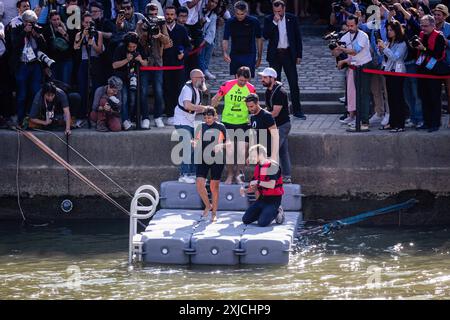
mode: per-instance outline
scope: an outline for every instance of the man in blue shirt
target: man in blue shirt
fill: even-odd
[[[234,17],[226,21],[223,40],[224,60],[230,64],[230,75],[235,75],[240,67],[245,66],[250,67],[253,78],[255,75],[255,69],[261,65],[263,47],[262,32],[259,21],[255,18],[248,15],[249,10],[248,5],[245,1],[238,1],[234,6],[235,17]],[[231,37],[231,50],[228,54],[229,45],[228,44]],[[256,53],[258,54],[256,60]]]

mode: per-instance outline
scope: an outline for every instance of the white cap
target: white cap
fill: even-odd
[[[261,76],[265,76],[268,77],[277,78],[277,72],[272,68],[266,68],[262,71],[264,72],[257,73]]]

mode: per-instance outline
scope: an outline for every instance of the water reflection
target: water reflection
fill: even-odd
[[[277,267],[247,266],[239,267],[183,266],[168,266],[156,265],[129,269],[127,265],[127,222],[107,222],[103,221],[54,225],[44,228],[23,228],[15,223],[3,223],[0,227],[0,298],[7,299],[221,299],[447,299],[450,292],[450,231],[444,228],[411,229],[403,228],[349,228],[338,231],[327,237],[318,236],[299,239],[288,266]]]

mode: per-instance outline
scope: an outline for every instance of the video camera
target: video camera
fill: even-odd
[[[163,16],[159,16],[153,17],[155,16],[150,16],[144,19],[143,20],[144,24],[143,25],[143,30],[148,32],[150,36],[157,35],[160,33],[160,27],[164,25],[166,22],[165,18]]]
[[[340,46],[345,47],[346,47],[346,43],[339,40],[348,32],[334,32],[336,31],[329,33],[324,36],[323,39],[329,41],[328,47],[331,51],[335,49]],[[336,62],[347,59],[348,55],[347,54],[342,52],[342,53],[337,56],[336,58]]]

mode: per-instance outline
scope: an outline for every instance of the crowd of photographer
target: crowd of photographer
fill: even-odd
[[[445,75],[450,75],[450,24],[445,21],[449,16],[448,7],[441,3],[433,6],[427,1],[392,0],[388,1],[371,0],[362,12],[360,4],[350,1],[343,1],[333,4],[334,17],[345,16],[345,23],[336,25],[339,31],[328,34],[325,39],[330,40],[329,47],[336,59],[338,69],[346,69],[346,95],[345,99],[348,113],[341,118],[341,122],[349,126],[348,131],[368,131],[370,125],[379,125],[381,130],[389,130],[393,132],[403,132],[407,126],[432,132],[437,131],[441,125],[442,103],[441,99],[442,85],[445,84],[449,96],[450,79]],[[331,23],[337,23],[338,19],[331,19]]]
[[[230,17],[227,0],[216,0],[134,1],[130,0],[110,1],[48,0],[44,1],[18,0],[16,4],[17,16],[0,25],[0,98],[2,105],[0,112],[1,126],[23,125],[51,127],[60,121],[49,121],[46,116],[64,111],[64,115],[72,119],[65,121],[75,127],[81,127],[95,122],[99,131],[131,130],[139,119],[139,125],[144,129],[150,129],[149,85],[152,86],[154,99],[153,114],[156,127],[163,127],[162,114],[168,117],[168,124],[173,124],[174,109],[177,104],[177,99],[192,69],[200,68],[208,78],[215,79],[208,69],[216,36],[216,27],[220,19]],[[32,114],[43,117],[40,122],[31,116],[31,109],[40,103],[42,112]],[[72,101],[67,97],[78,93],[77,105],[70,104],[67,114],[65,101]],[[63,100],[62,107],[56,111],[54,101]],[[56,100],[42,98],[47,94],[56,96]],[[149,72],[137,72],[142,67],[149,67]],[[66,99],[62,99],[60,90],[66,95]],[[135,11],[135,7],[140,9],[142,13]]]

